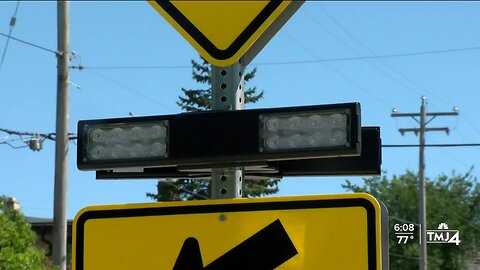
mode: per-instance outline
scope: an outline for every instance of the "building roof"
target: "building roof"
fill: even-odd
[[[42,226],[53,226],[53,219],[49,218],[34,217],[26,216],[25,217],[28,223],[29,223],[33,226],[31,227]],[[73,222],[72,220],[67,220],[68,227],[69,226],[71,226]]]

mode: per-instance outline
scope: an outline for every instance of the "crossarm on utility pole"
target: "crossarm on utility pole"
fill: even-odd
[[[438,112],[426,113],[426,116],[458,116],[458,112],[454,111],[455,112]],[[421,116],[420,113],[393,113],[392,112],[391,117],[395,118],[396,117],[419,117]]]
[[[415,132],[413,133],[417,134],[421,132],[421,129],[419,128],[402,128],[398,129],[401,134],[404,135],[404,133],[411,132]],[[447,133],[448,134],[450,130],[449,129],[448,127],[437,127],[433,128],[425,128],[425,132],[434,131],[443,131]]]

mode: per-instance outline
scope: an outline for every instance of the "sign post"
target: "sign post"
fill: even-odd
[[[342,269],[363,270],[388,269],[388,222],[387,211],[384,205],[368,194],[317,195],[313,196],[243,199],[244,168],[266,176],[279,175],[313,175],[367,172],[379,173],[381,160],[379,128],[360,129],[360,105],[356,103],[269,109],[244,110],[244,68],[302,4],[304,0],[220,1],[157,0],[149,2],[211,65],[212,108],[215,112],[119,119],[80,121],[77,166],[81,169],[92,169],[115,174],[140,172],[139,176],[167,174],[173,176],[210,170],[212,198],[221,200],[190,201],[89,207],[82,209],[75,218],[73,230],[73,270],[128,269],[219,270],[223,269],[292,270]],[[367,146],[373,147],[361,155],[362,133],[370,134]],[[339,157],[350,157],[354,159],[334,162]],[[193,131],[201,133],[195,138],[189,137]]]
[[[242,110],[244,106],[244,68],[305,1],[286,1],[282,0],[260,1],[171,1],[157,0],[148,2],[211,64],[212,110]],[[242,167],[212,168],[211,187],[212,198],[232,198],[243,197],[242,189],[244,176]],[[221,122],[217,127],[222,128]]]
[[[233,65],[226,67],[217,67],[212,65],[210,70],[212,93],[212,109],[228,111],[233,110],[240,110],[244,109],[244,66],[237,62]],[[227,167],[225,168],[213,168],[211,178],[211,198],[215,199],[236,198],[243,196],[243,183],[244,177],[243,168],[239,167]],[[222,123],[218,123],[218,128],[222,128]],[[222,147],[220,140],[218,147]],[[232,138],[225,138],[226,141]]]

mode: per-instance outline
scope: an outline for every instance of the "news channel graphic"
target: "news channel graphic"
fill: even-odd
[[[399,223],[395,223],[393,227],[396,237],[398,241],[397,243],[403,245],[413,241],[417,238],[418,239],[419,239],[418,234],[419,230],[417,226],[417,224],[409,223],[405,223],[401,224]]]
[[[447,223],[443,222],[438,225],[437,229],[426,230],[426,244],[454,244],[458,246],[461,243],[459,230],[450,229]],[[395,236],[396,236],[398,244],[405,245],[405,244],[417,241],[421,244],[422,240],[420,236],[420,224],[408,223],[396,223],[393,227]]]

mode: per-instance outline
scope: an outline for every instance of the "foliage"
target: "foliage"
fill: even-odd
[[[147,193],[147,196],[158,201],[168,201],[207,199],[210,197],[210,181],[206,179],[177,179],[173,180],[160,180],[157,184],[157,194]],[[278,193],[278,184],[279,180],[268,180],[264,179],[254,180],[247,179],[245,182],[244,192],[246,197],[258,197]]]
[[[201,179],[176,179],[174,180],[160,180],[157,185],[157,193],[147,193],[147,196],[158,201],[181,200],[206,199],[210,197],[210,185],[209,180]],[[212,98],[210,76],[210,65],[205,59],[201,58],[201,64],[191,59],[192,67],[192,76],[195,81],[201,85],[208,85],[208,89],[190,89],[182,88],[183,96],[179,96],[179,100],[176,104],[188,112],[204,111],[212,109]],[[249,197],[255,197],[277,193],[279,180],[247,180],[245,181],[244,196]],[[263,98],[264,91],[257,91],[257,87],[249,87],[244,91],[245,99],[245,103],[254,103]],[[254,77],[257,71],[256,68],[244,74],[244,80],[246,84]]]
[[[45,253],[35,247],[36,235],[31,229],[25,218],[21,212],[17,210],[9,209],[7,206],[8,198],[4,196],[0,196],[0,270],[20,270],[24,269],[28,270],[51,269],[44,265],[45,257]]]
[[[427,261],[430,269],[466,269],[466,260],[476,257],[480,249],[480,185],[469,171],[462,175],[454,173],[449,177],[443,174],[432,180],[427,179],[426,184],[427,212],[427,229],[436,229],[439,224],[443,222],[447,223],[450,229],[460,230],[460,245],[450,244],[431,244],[427,246]],[[399,244],[393,230],[393,224],[418,223],[418,176],[410,171],[400,176],[394,176],[388,180],[386,176],[380,177],[364,178],[364,186],[357,186],[347,180],[343,187],[347,190],[355,192],[366,192],[377,198],[388,207],[390,219],[390,237],[389,241],[390,247],[390,269],[418,269],[418,262],[419,247],[418,243],[410,242],[404,245]],[[418,233],[418,225],[415,229]]]
[[[211,110],[212,106],[211,102],[212,98],[210,76],[210,65],[205,59],[201,58],[202,63],[199,63],[194,60],[191,60],[192,66],[192,76],[194,80],[200,84],[206,84],[210,87],[207,89],[191,89],[181,88],[184,96],[179,96],[179,101],[177,101],[177,105],[187,112],[191,112]],[[262,99],[264,94],[263,90],[258,93],[256,87],[249,87],[244,91],[245,99],[245,104],[250,103],[255,103]],[[244,74],[244,81],[247,83],[254,78],[257,71],[255,67],[253,70]]]

